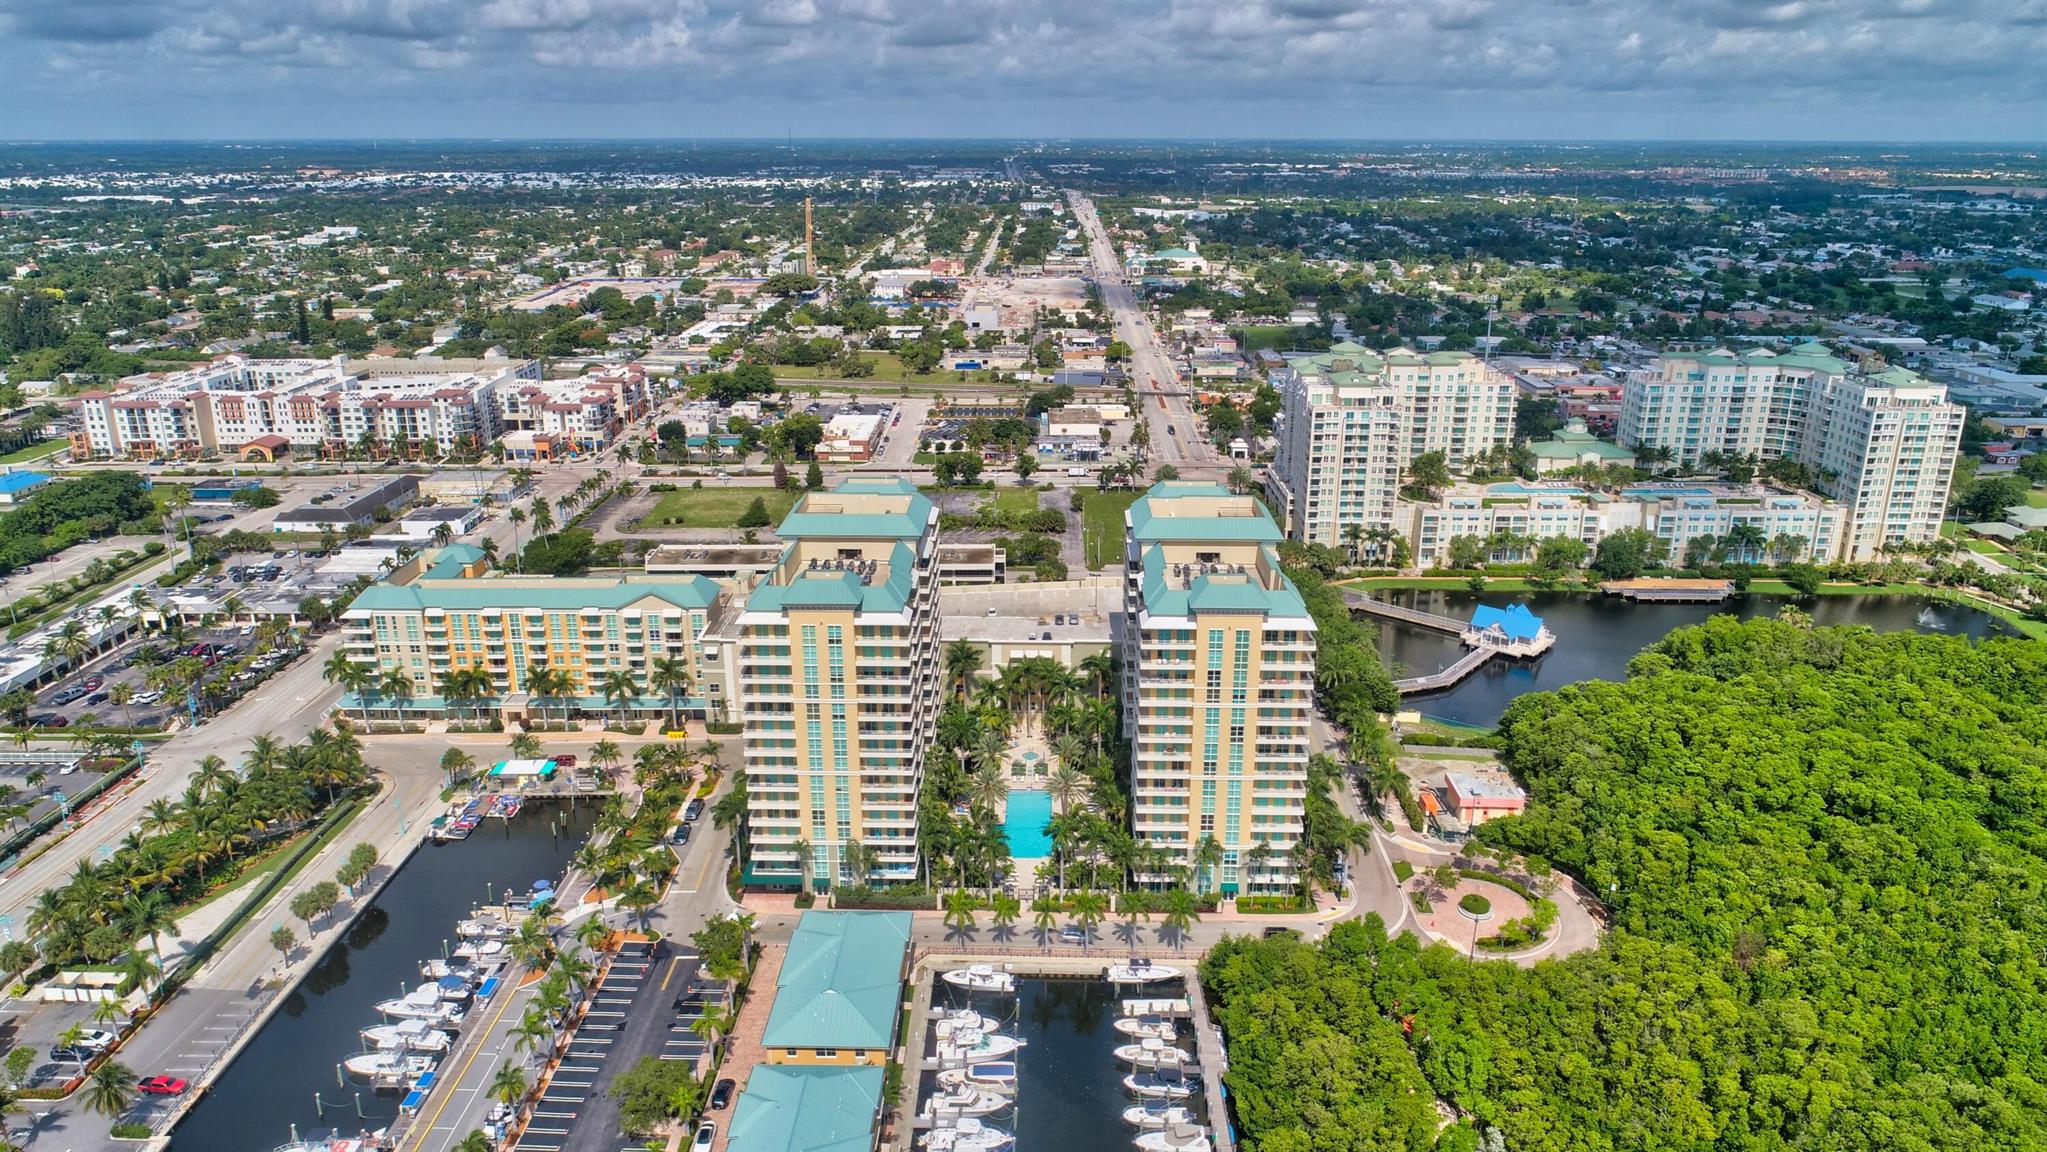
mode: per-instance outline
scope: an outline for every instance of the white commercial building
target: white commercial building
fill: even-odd
[[[1268,494],[1290,538],[1339,547],[1346,526],[1392,527],[1403,472],[1418,456],[1439,451],[1454,470],[1475,456],[1511,442],[1516,388],[1511,378],[1467,353],[1418,353],[1401,348],[1379,354],[1347,341],[1322,354],[1294,359],[1271,377],[1285,400],[1275,461],[1268,475]]]
[[[1946,386],[1906,370],[1874,363],[1858,367],[1810,346],[1783,353],[1765,349],[1666,355],[1626,380],[1618,432],[1622,443],[1641,449],[1665,449],[1679,465],[1695,465],[1709,453],[1795,460],[1810,469],[1817,489],[1849,506],[1839,558],[1856,561],[1874,559],[1888,543],[1932,541],[1938,534],[1965,419],[1965,408],[1948,400]]]

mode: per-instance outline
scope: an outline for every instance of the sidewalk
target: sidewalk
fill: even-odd
[[[749,984],[750,991],[735,1023],[719,1073],[719,1079],[732,1079],[735,1084],[735,1098],[745,1090],[752,1070],[764,1057],[763,1039],[766,1024],[774,1002],[776,983],[786,952],[785,945],[764,943]],[[726,1122],[720,1125],[712,1152],[724,1152],[730,1136],[729,1114]]]

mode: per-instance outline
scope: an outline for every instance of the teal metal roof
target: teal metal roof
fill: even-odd
[[[727,1152],[871,1152],[884,1080],[883,1068],[872,1066],[845,1068],[762,1064],[755,1065],[735,1108],[727,1138]]]
[[[907,543],[896,543],[886,567],[886,579],[866,584],[853,572],[821,569],[801,571],[787,584],[763,583],[749,594],[746,610],[773,612],[795,609],[842,608],[865,612],[893,613],[902,611],[908,603],[914,587],[915,552]]]
[[[1146,611],[1164,616],[1190,616],[1205,612],[1257,613],[1273,617],[1308,617],[1308,612],[1296,586],[1282,574],[1280,588],[1266,589],[1252,577],[1196,576],[1181,587],[1177,581],[1170,581],[1166,562],[1160,548],[1148,548],[1140,557],[1143,578],[1141,589]],[[1277,558],[1268,554],[1265,560],[1277,571]]]
[[[1128,514],[1132,537],[1140,542],[1197,541],[1278,543],[1284,536],[1269,515],[1218,517],[1174,516],[1160,515],[1152,503],[1182,497],[1229,498],[1234,495],[1219,484],[1195,481],[1164,481],[1156,484],[1131,505]]]
[[[900,1003],[901,978],[913,918],[909,912],[805,911],[790,942],[778,979],[774,1003],[762,1038],[767,1049],[797,1048],[878,1049],[890,1047]]]
[[[420,578],[429,580],[444,579],[458,579],[462,577],[462,569],[485,558],[487,554],[480,548],[472,545],[456,543],[441,548]]]
[[[884,538],[915,539],[921,536],[930,520],[933,507],[928,498],[905,480],[893,478],[888,480],[852,479],[842,481],[827,492],[806,494],[791,511],[777,529],[777,534],[786,539],[879,539]],[[814,500],[836,494],[895,496],[906,497],[905,509],[899,512],[841,513],[808,511]]]
[[[649,582],[599,581],[570,579],[539,581],[488,578],[444,580],[422,578],[404,586],[382,583],[369,587],[349,607],[349,611],[404,612],[435,608],[448,611],[476,611],[490,609],[524,609],[566,611],[589,609],[618,609],[649,598],[681,608],[708,608],[717,598],[719,585],[708,577],[693,575]]]

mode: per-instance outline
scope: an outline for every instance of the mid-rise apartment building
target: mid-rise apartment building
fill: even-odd
[[[344,611],[342,651],[376,678],[368,689],[349,698],[374,708],[447,714],[473,711],[517,717],[580,712],[664,715],[672,706],[685,715],[703,716],[708,705],[695,689],[707,676],[697,643],[720,585],[700,575],[645,578],[487,576],[485,554],[470,545],[453,545],[416,560],[365,591]],[[488,688],[470,695],[456,690],[449,673],[481,668],[488,676]],[[630,697],[606,696],[607,678],[620,671],[631,676],[638,691]],[[394,670],[409,680],[409,696],[396,696],[381,683]],[[675,668],[678,660],[688,673],[688,687],[666,685],[661,668]],[[535,674],[544,668],[565,676],[554,689]]]
[[[1206,890],[1228,893],[1279,890],[1295,878],[1292,850],[1303,834],[1315,639],[1314,624],[1298,591],[1280,569],[1274,547],[1283,535],[1256,500],[1208,483],[1169,482],[1156,485],[1127,510],[1123,702],[1126,734],[1132,741],[1132,823],[1136,838],[1162,849]],[[1202,844],[1212,837],[1222,849],[1215,868],[1199,868]],[[1147,882],[1164,882],[1164,872],[1140,874]]]
[[[768,883],[793,883],[805,873],[822,886],[849,881],[846,848],[857,842],[874,855],[859,879],[897,883],[916,876],[918,800],[938,702],[938,513],[930,501],[904,480],[846,480],[830,490],[806,494],[777,529],[785,549],[746,596],[737,639],[739,718],[745,729],[745,768],[749,799],[749,878]]]
[[[1390,526],[1404,470],[1420,455],[1440,451],[1454,470],[1471,458],[1512,440],[1515,390],[1512,378],[1464,352],[1420,353],[1400,348],[1379,353],[1346,341],[1321,354],[1290,359],[1272,378],[1284,401],[1274,465],[1268,472],[1268,493],[1291,538],[1340,547],[1346,525]]]
[[[1807,466],[1819,491],[1849,506],[1839,557],[1849,560],[1870,560],[1890,543],[1936,539],[1965,418],[1963,406],[1949,402],[1945,386],[1900,368],[1848,363],[1813,345],[1788,350],[1716,351],[1666,355],[1625,382],[1619,426],[1620,441],[1637,448],[1666,449],[1679,466],[1695,465],[1709,453],[1753,455],[1763,460],[1792,459]]]
[[[351,362],[348,358],[259,360],[231,354],[208,364],[169,373],[152,373],[124,379],[116,390],[84,393],[68,402],[78,415],[73,451],[91,457],[167,458],[242,454],[255,448],[268,460],[280,443],[301,454],[338,454],[370,443],[387,452],[408,446],[443,453],[465,446],[481,448],[499,435],[498,391],[542,378],[535,361],[475,361],[453,362],[378,360]]]
[[[593,372],[577,378],[549,381],[533,380],[495,392],[500,426],[507,433],[525,432],[550,441],[554,452],[595,450],[608,446],[625,423],[646,413],[649,403],[645,369],[635,363]]]
[[[1460,486],[1429,502],[1400,502],[1398,528],[1407,538],[1415,565],[1425,567],[1447,564],[1452,541],[1464,536],[1488,542],[1489,561],[1518,562],[1530,559],[1538,542],[1559,536],[1583,541],[1591,549],[1613,532],[1631,528],[1647,529],[1663,541],[1671,558],[1682,561],[1694,539],[1749,541],[1735,558],[1753,562],[1827,562],[1838,558],[1846,538],[1848,506],[1812,494],[1769,485],[1644,483],[1611,496],[1566,483]]]

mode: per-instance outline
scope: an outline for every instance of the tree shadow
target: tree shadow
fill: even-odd
[[[1140,922],[1132,920],[1118,921],[1113,931],[1114,937],[1127,948],[1135,949],[1138,945],[1143,928]]]

